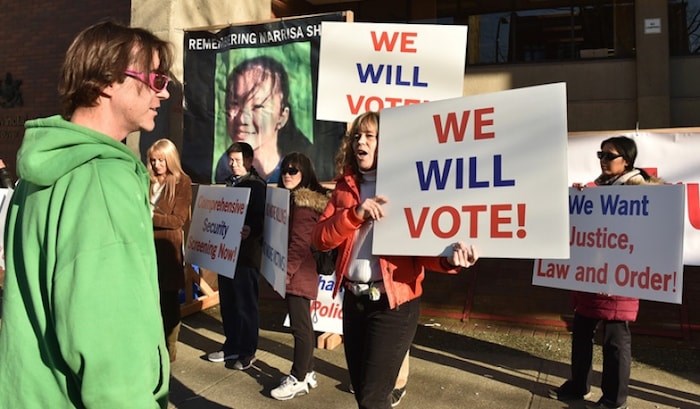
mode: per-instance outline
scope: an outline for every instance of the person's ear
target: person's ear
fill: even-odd
[[[288,123],[290,112],[289,107],[285,107],[282,111],[276,125],[276,130],[279,130],[278,131],[286,126],[287,121]]]

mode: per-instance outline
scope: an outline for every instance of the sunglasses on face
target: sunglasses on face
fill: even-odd
[[[602,151],[598,151],[597,154],[598,159],[608,161],[612,161],[622,156],[621,154],[616,154],[609,152]]]
[[[288,174],[292,176],[296,175],[299,171],[299,169],[293,167],[289,167],[289,168],[284,169],[281,171],[282,175]]]
[[[154,72],[150,72],[147,77],[145,73],[129,70],[125,70],[125,75],[138,80],[149,86],[152,90],[156,92],[160,92],[164,90],[167,86],[170,81],[169,77],[163,74]]]

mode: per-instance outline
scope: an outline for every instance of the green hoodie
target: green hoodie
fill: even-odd
[[[5,230],[6,274],[0,333],[0,408],[166,408],[169,366],[159,308],[159,294],[148,190],[149,177],[145,166],[125,145],[105,135],[55,117],[27,121],[25,137],[18,153],[18,173],[21,178],[10,203]]]

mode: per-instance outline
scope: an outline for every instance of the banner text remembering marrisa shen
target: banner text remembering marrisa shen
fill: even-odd
[[[225,50],[231,47],[239,46],[265,44],[279,43],[316,37],[320,36],[320,32],[321,28],[320,24],[305,26],[295,26],[283,27],[261,31],[232,32],[221,37],[205,38],[190,38],[187,43],[188,50]]]

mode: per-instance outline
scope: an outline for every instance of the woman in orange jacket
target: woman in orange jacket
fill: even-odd
[[[376,256],[371,253],[373,225],[382,219],[387,198],[376,194],[376,171],[378,148],[379,113],[367,112],[357,117],[343,141],[336,162],[340,175],[336,181],[336,187],[330,200],[313,231],[313,245],[323,251],[338,248],[335,295],[341,286],[345,289],[343,304],[343,325],[345,356],[356,400],[360,409],[387,409],[391,407],[390,398],[399,369],[414,337],[420,312],[420,299],[425,270],[455,273],[461,268],[473,265],[478,260],[474,248],[461,242],[453,244],[451,257]]]

